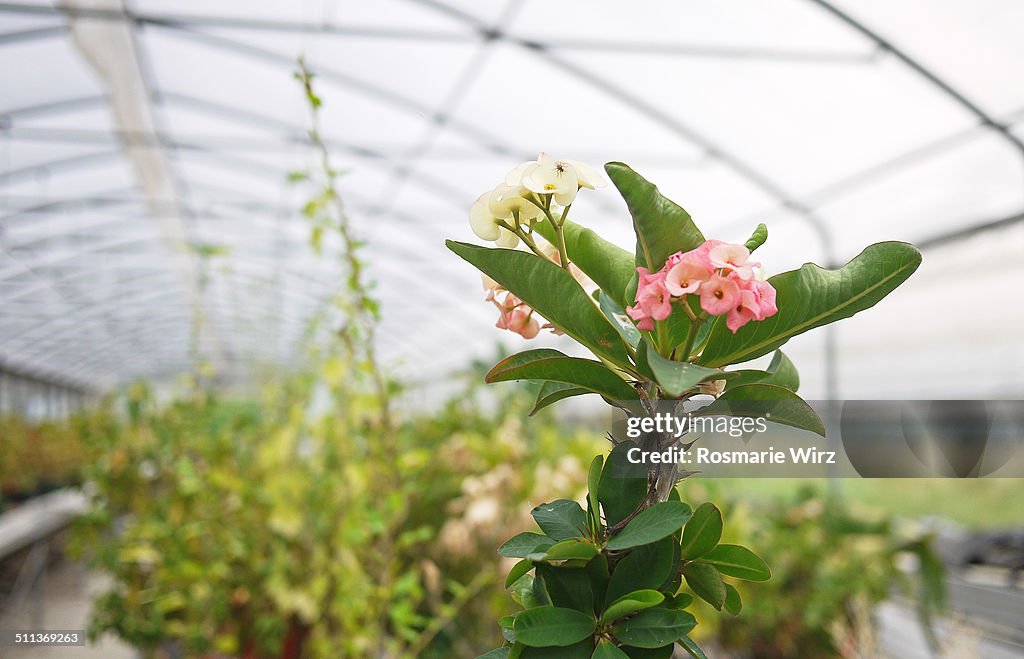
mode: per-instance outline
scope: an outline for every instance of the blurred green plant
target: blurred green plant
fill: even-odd
[[[932,619],[945,605],[944,568],[933,550],[930,533],[902,526],[886,514],[857,512],[841,498],[816,487],[803,487],[790,498],[777,500],[730,495],[727,482],[692,481],[686,489],[690,497],[714,497],[731,513],[724,534],[754,542],[773,568],[773,580],[759,586],[756,595],[745,602],[742,618],[716,618],[709,609],[697,614],[713,628],[721,646],[746,655],[767,659],[797,657],[817,658],[877,656],[875,606],[894,595],[902,595],[916,607],[924,634],[935,647]]]
[[[98,599],[91,633],[112,632],[150,654],[169,644],[190,656],[218,653],[235,656],[430,657],[469,656],[487,644],[494,618],[506,613],[500,559],[491,548],[498,538],[526,526],[530,504],[581,477],[584,457],[596,449],[597,437],[584,433],[569,434],[549,419],[525,429],[519,419],[529,409],[531,393],[516,391],[495,408],[473,388],[460,392],[437,414],[410,418],[395,429],[396,453],[389,458],[402,477],[384,487],[348,424],[329,414],[309,420],[307,404],[322,380],[318,372],[269,386],[261,401],[224,400],[196,388],[169,405],[158,405],[146,387],[135,387],[122,399],[123,421],[104,415],[84,435],[99,457],[88,469],[94,507],[79,525],[76,542],[114,582]],[[562,454],[555,462],[537,456]]]
[[[30,421],[20,416],[11,415],[0,418],[0,511],[6,502],[16,501],[57,488],[79,484],[81,467],[91,458],[87,446],[81,439],[80,424],[92,415],[100,412],[94,411],[88,414],[75,414],[64,420]]]
[[[309,370],[268,384],[259,401],[239,401],[214,396],[199,375],[173,403],[159,406],[145,387],[136,387],[121,401],[126,413],[87,435],[100,457],[89,469],[94,508],[81,525],[78,543],[114,581],[98,601],[91,632],[112,631],[147,653],[169,645],[187,655],[376,657],[469,656],[480,650],[479,638],[492,629],[485,621],[502,614],[498,557],[489,550],[499,535],[525,527],[529,499],[584,473],[581,456],[594,452],[596,437],[555,429],[549,421],[526,433],[519,420],[530,405],[520,394],[482,403],[474,385],[431,417],[400,413],[394,402],[401,389],[382,366],[374,349],[378,310],[363,257],[336,184],[340,171],[333,166],[318,128],[320,101],[313,90],[313,77],[300,59],[297,75],[312,113],[309,138],[317,153],[317,164],[291,180],[309,187],[310,200],[303,208],[315,252],[337,259],[344,281],[310,328]],[[552,464],[539,456],[553,454],[556,442],[561,458]],[[511,499],[522,506],[498,505]]]

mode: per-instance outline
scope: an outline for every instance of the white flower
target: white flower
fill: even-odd
[[[578,160],[553,160],[545,153],[541,153],[536,161],[522,163],[507,174],[505,178],[506,186],[522,186],[538,194],[553,194],[555,202],[563,206],[572,203],[579,188],[593,189],[604,186],[605,181],[601,170]]]
[[[575,168],[566,161],[556,161],[552,159],[545,153],[540,153],[535,167],[525,169],[522,176],[522,185],[527,189],[538,194],[552,194],[555,202],[562,206],[566,206],[572,203],[580,187],[577,174]]]
[[[497,188],[481,195],[472,205],[469,212],[470,225],[474,233],[481,239],[496,242],[497,246],[502,247],[512,248],[518,245],[519,239],[514,233],[499,225],[499,221],[504,219],[495,216],[491,209],[492,199],[496,196]]]
[[[528,198],[533,194],[524,187],[500,184],[492,190],[489,205],[490,212],[498,218],[515,222],[517,217],[520,223],[527,223],[540,217],[542,213],[541,209]]]
[[[581,187],[591,189],[599,188],[605,186],[605,179],[600,169],[578,160],[565,160],[561,162],[568,163],[575,171],[580,188]]]
[[[490,210],[490,202],[496,190],[490,190],[478,196],[469,209],[469,225],[475,234],[484,240],[494,240],[498,247],[513,248],[519,244],[519,236],[497,223],[502,218],[497,218]]]
[[[529,173],[538,166],[537,161],[528,161],[517,166],[506,175],[504,180],[505,184],[514,187],[522,185],[522,180],[524,175]]]

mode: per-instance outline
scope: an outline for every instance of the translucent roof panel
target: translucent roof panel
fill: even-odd
[[[713,3],[515,0],[491,3],[462,0],[306,0],[302,2],[205,0],[66,0],[0,5],[0,366],[100,389],[138,377],[167,378],[209,359],[227,383],[245,384],[261,366],[301,364],[306,327],[345,276],[336,260],[312,253],[301,208],[307,192],[286,182],[289,173],[316,163],[307,136],[309,113],[292,74],[299,54],[313,67],[323,105],[321,131],[344,175],[339,182],[382,301],[381,353],[411,383],[492,355],[499,340],[512,349],[546,344],[572,353],[571,341],[547,334],[530,343],[496,329],[477,274],[443,247],[444,238],[474,240],[465,217],[470,204],[517,163],[541,151],[590,162],[627,161],[689,210],[708,235],[741,242],[759,221],[770,224],[770,239],[758,254],[771,271],[846,261],[874,240],[901,239],[922,244],[926,261],[912,282],[876,309],[835,329],[837,357],[830,365],[824,332],[797,338],[788,349],[803,368],[806,396],[1024,395],[1020,350],[1013,329],[1024,323],[1024,308],[993,302],[1024,277],[1004,256],[1021,251],[1024,212],[1024,89],[1017,82],[1024,60],[1024,7],[1009,0],[723,0]],[[625,205],[612,188],[581,195],[572,216],[623,246],[633,241]],[[949,300],[981,295],[978,315],[945,312]],[[197,258],[203,247],[216,247],[217,257]],[[1004,258],[992,268],[992,244]]]

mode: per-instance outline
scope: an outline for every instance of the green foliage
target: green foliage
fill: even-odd
[[[109,412],[105,409],[98,409],[88,413],[80,412],[63,421],[49,420],[33,422],[18,416],[0,417],[0,512],[6,501],[15,501],[54,489],[80,483],[80,469],[94,457],[88,445],[82,438],[84,426],[90,423],[100,424]]]
[[[791,499],[733,499],[728,506],[733,523],[726,528],[725,536],[749,539],[772,566],[772,578],[748,593],[741,584],[728,584],[725,608],[735,616],[742,610],[741,618],[697,616],[717,628],[718,641],[725,646],[770,659],[787,657],[832,658],[845,652],[863,656],[876,656],[879,650],[869,645],[874,606],[891,596],[894,586],[917,603],[925,630],[944,599],[942,567],[933,553],[929,536],[907,529],[901,530],[891,519],[857,512],[842,500],[814,488],[804,488]],[[723,573],[737,571],[726,564],[761,563],[738,555],[740,550],[721,545],[708,557]],[[919,566],[915,572],[903,572],[901,557],[913,553]],[[740,592],[748,596],[740,603]]]
[[[618,333],[595,307],[586,293],[570,274],[550,261],[529,253],[514,250],[485,248],[449,240],[445,244],[454,252],[523,300],[538,312],[597,355],[621,364],[626,363],[626,353]]]
[[[722,366],[751,360],[771,352],[793,337],[809,330],[844,319],[873,306],[909,278],[921,264],[921,253],[910,244],[899,242],[885,242],[869,246],[859,255],[838,270],[827,270],[813,264],[806,264],[799,269],[773,276],[768,281],[776,288],[778,313],[764,321],[751,323],[732,334],[721,318],[714,323],[700,362],[708,366]]]
[[[632,493],[614,473],[623,449],[619,446],[604,460],[595,460],[589,473],[587,501],[593,511],[594,501],[601,510],[590,516],[577,502],[563,499],[536,507],[532,513],[542,533],[524,532],[507,541],[499,551],[504,556],[525,557],[514,569],[515,580],[511,586],[524,610],[512,616],[513,654],[519,645],[534,647],[565,647],[583,643],[598,656],[617,656],[612,649],[659,649],[687,640],[697,621],[686,609],[694,601],[680,591],[683,576],[692,592],[721,608],[728,598],[723,573],[747,579],[760,579],[767,568],[761,560],[745,548],[717,543],[721,533],[721,514],[715,507],[705,503],[694,516],[687,504],[673,500],[657,503],[620,519],[614,526],[606,525],[610,509],[623,509],[622,498],[644,498],[644,491]],[[523,597],[526,588],[531,596]]]
[[[490,383],[514,380],[539,380],[558,383],[600,394],[612,400],[628,400],[635,397],[635,391],[620,377],[598,361],[569,357],[553,349],[535,349],[513,355],[499,362],[487,374],[486,381]]]
[[[701,245],[706,240],[685,209],[662,195],[655,185],[645,179],[623,163],[608,163],[605,167],[606,172],[626,202],[632,219],[637,240],[635,265],[645,267],[652,272],[660,269],[670,255],[678,251],[689,251]]]
[[[755,251],[755,250],[766,242],[768,237],[768,230],[765,224],[762,223],[757,226],[755,230],[745,243],[744,246],[751,252]]]
[[[593,231],[567,220],[562,225],[567,253],[570,260],[597,283],[601,290],[607,291],[613,302],[622,308],[632,302],[625,297],[625,290],[631,278],[635,275],[634,258],[629,252],[605,240]],[[553,244],[557,241],[556,230],[550,222],[544,221],[537,226],[537,231]]]
[[[397,459],[403,474],[384,497],[367,458],[365,437],[375,429],[332,416],[308,415],[308,403],[323,384],[321,376],[303,375],[268,388],[260,401],[235,401],[195,391],[167,405],[158,405],[144,389],[136,388],[117,403],[75,421],[85,447],[95,458],[84,474],[94,486],[93,507],[76,530],[76,543],[113,582],[99,598],[92,623],[93,633],[112,632],[146,652],[171,642],[189,657],[212,653],[276,656],[290,634],[304,632],[308,656],[364,657],[382,647],[397,656],[447,657],[472,655],[506,606],[498,555],[492,551],[503,529],[527,524],[516,505],[493,509],[488,501],[524,502],[549,495],[552,474],[563,473],[556,480],[585,473],[583,457],[594,451],[595,437],[569,434],[546,415],[524,428],[519,420],[529,408],[530,392],[512,389],[496,402],[473,389],[459,393],[434,416],[412,417],[396,429]],[[524,556],[550,548],[555,542],[538,534],[520,537],[521,549],[503,550],[503,554]],[[372,420],[372,399],[358,406]],[[554,464],[543,455],[569,456]],[[492,516],[480,518],[480,509],[492,509]]]
[[[874,305],[908,278],[921,262],[918,251],[905,243],[874,244],[841,269],[829,272],[811,264],[770,279],[777,292],[778,314],[730,332],[722,315],[711,321],[693,296],[672,305],[667,317],[641,331],[622,310],[634,300],[642,270],[657,272],[674,253],[695,250],[706,240],[686,210],[660,193],[657,187],[624,164],[612,162],[604,167],[629,209],[636,240],[633,256],[566,218],[570,206],[553,213],[557,194],[523,191],[519,203],[533,203],[545,219],[524,222],[513,212],[512,223],[492,218],[528,246],[531,252],[481,247],[447,240],[448,247],[596,356],[597,360],[571,357],[551,349],[530,350],[502,359],[487,375],[488,383],[524,379],[542,382],[533,412],[566,398],[590,392],[633,415],[655,413],[661,400],[686,401],[702,393],[717,398],[698,414],[757,417],[824,435],[825,428],[811,407],[795,393],[800,384],[797,370],[778,348],[797,334],[850,316]],[[682,591],[684,581],[695,596],[734,615],[742,610],[740,591],[724,578],[763,581],[772,576],[767,564],[746,547],[722,543],[723,521],[720,509],[709,503],[692,512],[673,489],[682,475],[677,464],[650,464],[640,473],[626,471],[626,454],[637,445],[612,436],[614,447],[606,459],[595,459],[587,476],[586,507],[565,498],[536,507],[532,513],[543,534],[518,535],[500,548],[503,555],[522,558],[507,581],[523,611],[515,615],[507,637],[511,656],[607,657],[670,656],[677,642],[694,658],[705,654],[689,636],[697,621],[686,609],[694,600]],[[679,438],[650,432],[637,440],[647,448],[672,446]],[[767,370],[727,368],[775,351]],[[768,228],[761,223],[745,245],[754,251],[768,239]],[[536,245],[535,232],[558,248],[557,263]],[[598,288],[588,293],[573,275],[573,265],[587,275]],[[540,649],[560,647],[555,654]]]
[[[727,390],[712,403],[700,410],[698,414],[704,416],[729,415],[755,417],[769,417],[772,422],[814,432],[824,437],[825,429],[821,420],[813,409],[797,395],[787,388],[778,385],[756,383],[734,387]]]

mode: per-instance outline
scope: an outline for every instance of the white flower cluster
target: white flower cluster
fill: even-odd
[[[603,185],[604,180],[600,170],[577,160],[554,160],[545,153],[541,153],[536,161],[522,163],[507,174],[503,182],[479,197],[470,208],[469,217],[472,230],[481,239],[495,242],[500,247],[515,247],[519,242],[521,227],[526,227],[526,231],[544,215],[551,215],[553,203],[567,209],[573,202],[580,188],[594,189]]]

